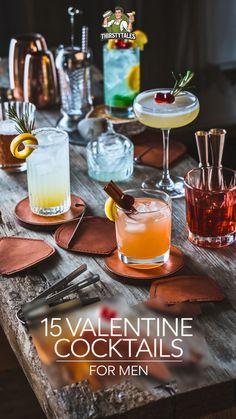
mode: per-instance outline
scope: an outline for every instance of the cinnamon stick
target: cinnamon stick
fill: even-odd
[[[136,210],[133,206],[133,205],[135,201],[134,197],[128,194],[126,194],[119,188],[117,184],[112,181],[110,181],[104,188],[105,192],[115,201],[118,206],[128,211]]]

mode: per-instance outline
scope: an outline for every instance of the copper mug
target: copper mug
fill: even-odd
[[[58,97],[58,85],[55,64],[53,54],[48,50],[46,51],[39,51],[31,53],[26,55],[24,70],[24,81],[23,85],[24,89],[24,100],[32,103],[39,109],[47,108],[56,104]]]
[[[37,51],[42,51],[47,49],[47,45],[45,39],[41,34],[35,33],[27,33],[16,36],[11,40],[9,50],[9,70],[10,86],[13,91],[13,95],[15,99],[20,100],[24,100],[23,88],[24,70],[25,58],[27,53]]]

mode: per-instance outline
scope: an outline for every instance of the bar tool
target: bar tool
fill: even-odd
[[[199,159],[199,168],[204,167],[208,167],[209,165],[208,146],[208,133],[205,131],[197,131],[195,134],[195,136],[197,147]]]
[[[23,90],[24,70],[25,58],[28,53],[47,50],[47,46],[46,42],[44,38],[41,34],[35,33],[27,33],[16,36],[10,40],[9,55],[9,69],[10,87],[13,92],[14,98],[18,100],[23,100],[24,98]]]
[[[209,183],[208,180],[208,171],[207,169],[210,165],[209,166],[208,138],[208,132],[202,130],[195,132],[195,136],[198,153],[199,159],[199,168],[202,168],[201,177],[198,185],[199,189],[205,188]]]
[[[24,100],[28,102],[29,101],[36,105],[37,109],[43,109],[55,105],[57,101],[58,95],[58,87],[56,71],[54,59],[53,54],[48,50],[46,51],[40,51],[32,52],[26,55],[24,69],[24,82],[23,86],[24,90]]]
[[[213,166],[211,170],[211,186],[213,190],[216,189],[223,188],[223,179],[221,170],[222,166],[222,160],[225,140],[226,130],[219,128],[213,128],[208,132],[211,154],[211,165]]]
[[[83,264],[68,275],[64,278],[58,281],[44,291],[32,300],[22,305],[21,309],[18,310],[17,314],[17,318],[23,323],[25,323],[25,314],[30,311],[38,308],[45,305],[49,306],[58,302],[63,298],[69,296],[72,292],[81,290],[99,281],[100,279],[99,275],[90,272],[88,276],[81,281],[74,284],[68,286],[69,283],[87,270],[87,265]],[[86,304],[87,299],[83,299],[82,303]]]
[[[74,30],[75,16],[81,14],[82,12],[75,8],[69,7],[68,12],[70,18],[71,30],[71,35],[70,37],[71,43],[69,47],[60,46],[57,51],[56,64],[59,76],[60,91],[61,97],[61,112],[63,116],[58,123],[58,127],[70,133],[77,132],[77,125],[79,120],[83,119],[86,114],[92,107],[91,84],[91,71],[92,53],[88,46],[88,26],[82,26],[82,42],[81,46],[76,46],[75,41]],[[70,138],[71,142],[79,144],[76,138]]]
[[[221,167],[222,167],[222,161],[224,146],[225,140],[226,130],[218,128],[211,128],[208,134],[209,136],[209,143],[210,145],[212,166]]]

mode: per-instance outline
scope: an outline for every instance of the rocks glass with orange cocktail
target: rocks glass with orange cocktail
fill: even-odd
[[[122,199],[115,201],[113,192],[110,188],[110,184],[114,188],[118,187],[113,182],[108,184],[105,190],[110,196],[106,202],[105,207],[105,213],[110,220],[115,222],[117,244],[119,257],[122,262],[134,268],[143,269],[147,269],[154,268],[161,265],[167,261],[169,257],[171,240],[171,198],[165,193],[160,191],[150,190],[130,190],[122,192],[121,197],[131,197],[131,206],[124,205]]]

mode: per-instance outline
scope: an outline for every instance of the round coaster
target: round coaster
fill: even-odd
[[[116,242],[115,229],[114,223],[110,221],[104,217],[92,216],[88,216],[83,218],[82,222],[80,223],[76,237],[72,244],[68,249],[68,243],[75,228],[78,221],[74,221],[68,224],[60,226],[56,231],[54,237],[57,244],[61,247],[67,250],[74,252],[91,254],[104,255],[106,256],[111,254],[115,250],[116,246]]]
[[[142,124],[135,118],[120,118],[110,115],[108,112],[105,104],[101,104],[96,106],[85,116],[88,118],[105,118],[111,121],[114,126],[116,132],[118,132],[124,135],[136,135],[142,132],[147,128]]]
[[[52,230],[61,225],[71,221],[72,220],[80,217],[86,206],[85,202],[80,198],[74,195],[71,195],[71,206],[69,210],[65,213],[57,216],[52,216],[48,217],[36,215],[31,211],[28,197],[24,199],[17,204],[15,208],[15,215],[19,224],[25,227],[30,229],[45,230]]]
[[[167,262],[159,267],[151,269],[138,269],[132,268],[128,266],[121,262],[118,255],[118,251],[114,252],[112,256],[105,258],[106,267],[107,267],[109,271],[119,276],[134,279],[141,279],[146,280],[151,279],[155,279],[171,275],[172,274],[182,268],[184,264],[184,256],[181,250],[175,246],[171,246],[170,252],[170,256]]]

